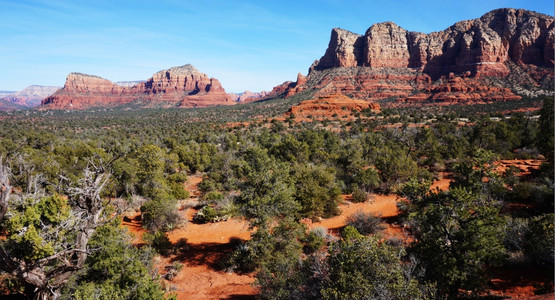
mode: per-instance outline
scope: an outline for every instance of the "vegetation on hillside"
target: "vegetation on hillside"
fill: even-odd
[[[190,198],[183,185],[191,174],[203,172],[201,209],[196,222],[216,222],[235,216],[246,217],[255,231],[250,240],[237,242],[234,250],[220,264],[231,272],[255,272],[262,299],[436,299],[479,295],[487,286],[487,271],[494,266],[536,266],[553,280],[553,99],[545,99],[539,118],[523,113],[500,114],[476,113],[478,107],[453,107],[427,111],[385,109],[380,113],[365,112],[350,120],[337,119],[297,123],[293,117],[284,122],[273,119],[299,98],[292,98],[282,102],[275,100],[241,106],[183,110],[118,110],[78,112],[29,112],[0,114],[0,277],[3,281],[0,291],[39,299],[72,298],[164,299],[173,296],[164,292],[151,261],[156,251],[162,253],[172,246],[165,234],[183,223],[177,212],[178,201]],[[415,239],[409,244],[389,240],[381,236],[378,216],[358,215],[336,237],[321,229],[309,231],[300,221],[307,218],[315,220],[337,215],[342,194],[352,194],[355,201],[367,201],[375,193],[396,193],[407,200],[401,203],[402,220]],[[149,232],[146,240],[151,244],[136,248],[119,225],[117,214],[128,207],[140,207],[143,225]],[[494,169],[496,159],[545,159],[541,169],[521,177],[514,168],[502,173]],[[447,173],[452,174],[453,181],[449,192],[428,191],[431,181]]]

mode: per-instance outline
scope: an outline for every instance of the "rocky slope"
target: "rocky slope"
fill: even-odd
[[[26,107],[16,104],[10,101],[6,100],[0,98],[0,111],[13,111],[26,109]]]
[[[324,96],[313,99],[300,102],[299,104],[292,107],[286,114],[286,116],[294,115],[296,117],[305,118],[309,117],[318,119],[327,118],[343,118],[346,116],[351,116],[353,111],[359,112],[365,109],[370,109],[373,111],[380,111],[380,105],[376,103],[372,103],[364,100],[356,99],[352,99],[346,96],[339,94]]]
[[[365,99],[380,100],[389,98],[408,103],[427,101],[444,103],[486,101],[503,101],[521,98],[513,90],[550,94],[553,84],[554,42],[553,17],[525,10],[515,9],[497,9],[477,19],[459,22],[444,30],[427,34],[408,31],[391,22],[386,22],[372,25],[363,36],[338,28],[332,30],[330,42],[325,54],[310,67],[308,77],[301,82],[291,83],[284,89],[283,94],[290,96],[303,90],[312,89],[320,96],[339,93]]]
[[[130,103],[142,107],[203,107],[217,105],[227,105],[234,104],[216,78],[210,78],[205,74],[200,72],[191,65],[180,66],[157,72],[148,80],[129,86],[129,84],[116,84],[108,80],[95,76],[77,73],[68,74],[64,88],[42,101],[41,109],[84,109],[92,107],[109,107],[125,105]]]
[[[20,91],[11,93],[0,97],[3,100],[11,102],[18,105],[22,107],[34,107],[40,105],[41,101],[51,95],[55,93],[61,87],[50,86],[46,86],[32,85]]]

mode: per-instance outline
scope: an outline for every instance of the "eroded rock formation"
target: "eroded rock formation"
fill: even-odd
[[[553,17],[526,10],[505,8],[492,11],[477,19],[459,22],[444,30],[427,34],[408,31],[391,22],[386,22],[372,25],[363,36],[338,28],[333,29],[328,47],[321,59],[314,62],[303,84],[293,84],[285,90],[287,97],[304,90],[313,89],[319,96],[340,93],[363,99],[380,100],[391,98],[404,102],[432,101],[445,102],[500,101],[520,99],[512,90],[551,89],[553,84],[554,48]],[[491,85],[490,77],[501,78],[501,84]],[[520,76],[514,76],[516,69]]]
[[[521,9],[498,9],[490,12],[478,19],[459,22],[445,30],[428,34],[408,31],[391,22],[378,23],[371,26],[363,36],[341,29],[333,29],[330,42],[326,53],[313,67],[316,71],[334,67],[347,67],[364,66],[368,67],[417,68],[436,79],[451,72],[458,73],[469,71],[474,75],[506,75],[509,71],[504,62],[509,61],[525,64],[531,64],[552,68],[554,63],[553,26],[553,17]]]
[[[217,105],[227,105],[234,104],[217,79],[209,77],[205,74],[200,72],[190,65],[186,65],[157,72],[145,82],[140,82],[132,86],[115,84],[108,80],[95,76],[77,73],[68,74],[64,88],[42,101],[42,108],[53,109],[84,109],[92,107],[100,107],[124,105],[132,102],[143,107],[203,107]]]
[[[374,103],[364,100],[356,99],[352,99],[344,95],[338,94],[334,94],[316,98],[314,99],[303,101],[297,105],[291,107],[286,116],[290,116],[292,114],[296,117],[332,118],[339,118],[351,115],[353,111],[359,112],[365,109],[370,109],[374,111],[380,111],[380,104]]]

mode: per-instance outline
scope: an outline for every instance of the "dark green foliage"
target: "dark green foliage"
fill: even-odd
[[[146,203],[141,206],[142,220],[142,225],[152,232],[161,231],[159,230],[168,231],[172,229],[182,221],[177,209],[177,200],[169,196],[161,196],[146,202]]]
[[[375,165],[380,173],[380,179],[384,191],[389,191],[398,184],[402,184],[410,178],[415,177],[418,172],[416,162],[413,160],[403,152],[399,150],[395,150],[387,147],[376,159]]]
[[[400,262],[404,254],[403,248],[395,248],[379,241],[379,237],[365,237],[361,235],[352,227],[347,227],[344,231],[342,240],[330,248],[330,255],[328,259],[329,269],[329,278],[322,287],[322,299],[426,299],[431,298],[431,289],[425,286],[421,286],[408,269],[409,265],[404,265]]]
[[[202,196],[202,201],[208,204],[214,204],[224,200],[224,197],[222,193],[214,191],[211,191]]]
[[[484,274],[484,267],[488,264],[500,262],[505,252],[502,242],[504,237],[503,220],[499,216],[499,208],[494,201],[479,194],[476,194],[465,188],[452,188],[449,192],[432,193],[419,197],[410,199],[412,203],[409,216],[414,226],[416,241],[413,246],[413,250],[426,270],[426,277],[437,283],[440,293],[456,297],[458,289],[475,290],[482,289],[485,283]]]
[[[284,219],[275,227],[270,230],[266,227],[259,228],[252,236],[251,240],[244,243],[237,244],[234,250],[224,263],[224,267],[230,270],[237,270],[243,272],[251,272],[259,267],[272,261],[289,260],[294,259],[299,256],[302,251],[302,245],[300,241],[304,234],[305,228],[300,224],[289,219]]]
[[[205,223],[216,222],[219,220],[219,216],[217,211],[212,207],[210,206],[205,206],[197,212],[192,220],[196,223],[200,223],[201,224]]]
[[[326,243],[326,238],[327,232],[326,234],[325,229],[320,227],[310,231],[302,240],[303,244],[304,244],[303,248],[303,252],[306,254],[310,254],[314,253],[322,248]]]
[[[316,218],[317,217],[328,217],[338,214],[338,209],[337,207],[340,194],[340,191],[336,184],[333,172],[331,170],[312,165],[297,165],[294,169],[294,173],[295,187],[296,191],[294,197],[297,202],[301,205],[300,213],[302,217]]]
[[[425,280],[407,268],[416,266],[401,249],[381,243],[377,238],[356,237],[352,230],[338,243],[323,231],[306,232],[293,223],[279,220],[328,217],[336,213],[339,193],[353,193],[353,201],[364,201],[370,192],[400,192],[414,201],[401,204],[411,230],[415,230],[419,243],[410,250],[419,257],[418,266],[426,267],[425,282],[438,282],[442,296],[458,288],[479,289],[484,269],[499,258],[504,244],[510,254],[521,253],[545,270],[552,259],[552,222],[544,214],[553,211],[553,167],[549,162],[528,177],[493,174],[491,162],[500,158],[538,158],[540,152],[550,161],[553,156],[553,100],[546,98],[539,122],[529,114],[513,113],[510,118],[491,118],[488,112],[540,106],[537,99],[484,105],[427,107],[420,109],[386,109],[368,119],[361,117],[355,121],[333,120],[294,123],[291,116],[287,124],[272,118],[286,111],[293,104],[313,94],[311,90],[292,97],[230,107],[175,110],[112,110],[80,112],[32,112],[3,114],[0,124],[0,157],[8,156],[12,162],[13,183],[20,191],[31,192],[34,186],[62,194],[63,185],[81,178],[81,171],[89,162],[116,158],[111,167],[112,181],[101,196],[147,199],[142,208],[144,225],[151,231],[152,243],[161,249],[172,247],[162,232],[178,225],[177,200],[190,197],[183,187],[188,173],[202,172],[202,222],[211,222],[241,212],[257,230],[251,241],[239,244],[228,261],[229,270],[260,270],[258,278],[263,298],[315,299],[334,298],[425,298],[426,286],[414,287],[415,279]],[[3,224],[4,228],[30,228],[24,234],[8,236],[15,252],[29,259],[43,257],[59,247],[55,231],[47,238],[39,237],[42,227],[65,222],[63,203],[57,198],[42,201],[40,197],[24,205]],[[114,263],[107,266],[127,270],[118,260],[120,254],[131,259],[129,270],[135,271],[135,256],[126,247],[114,242],[123,252],[112,250],[118,258],[98,257],[98,271],[108,280],[82,278],[72,282],[70,290],[83,299],[93,295],[108,298],[157,298],[158,289],[127,297],[134,284],[122,284],[112,278],[116,272],[102,273],[100,260]],[[451,193],[427,194],[431,178],[441,171],[453,172],[455,181]],[[526,209],[510,211],[512,223],[500,229],[500,213],[497,201],[508,201],[526,204]],[[365,226],[372,228],[379,219],[369,216],[355,222],[362,233]],[[264,120],[231,128],[228,121],[251,121],[256,114]],[[146,267],[150,263],[144,252],[137,252]],[[399,129],[383,126],[398,122],[404,125]],[[59,232],[67,243],[75,237]],[[138,274],[150,280],[152,276],[139,270]],[[415,122],[427,122],[426,126],[412,127]],[[470,119],[463,127],[459,118]],[[124,282],[140,282],[126,278]]]
[[[87,259],[85,268],[75,276],[72,280],[63,290],[62,299],[80,299],[84,300],[93,299],[168,299],[155,273],[152,263],[153,253],[152,249],[147,247],[137,248],[132,246],[130,237],[119,226],[118,222],[113,222],[98,229],[90,242],[90,248],[95,250]]]
[[[540,114],[539,126],[538,143],[538,147],[542,153],[546,158],[549,162],[553,163],[554,155],[554,140],[555,130],[554,109],[555,111],[554,101],[553,97],[544,97],[543,101],[543,105]]]
[[[487,193],[491,192],[494,187],[500,183],[500,177],[498,173],[494,172],[493,162],[498,158],[496,154],[491,151],[479,148],[474,152],[472,157],[464,160],[458,163],[454,166],[454,175],[453,173],[454,180],[450,185],[450,187],[465,187],[477,193],[480,192]],[[488,182],[484,182],[484,178],[488,178]]]
[[[370,238],[362,236],[352,227],[348,226],[344,231],[344,238],[340,241],[328,241],[330,244],[327,251],[325,247],[326,243],[319,230],[310,232],[301,238],[304,234],[298,231],[300,227],[282,224],[263,240],[266,245],[274,254],[261,259],[260,268],[256,276],[261,293],[261,298],[267,299],[433,299],[433,286],[419,284],[413,268],[413,263],[402,261],[404,250],[387,245],[379,241],[380,237]],[[304,249],[308,257],[299,260],[301,242],[306,242]],[[257,237],[257,243],[263,242]]]
[[[266,151],[259,148],[249,148],[246,152],[245,156],[249,169],[245,170],[246,180],[242,183],[241,194],[236,198],[236,202],[243,214],[252,220],[250,224],[255,225],[263,224],[275,217],[282,216],[294,216],[298,215],[300,205],[294,198],[295,189],[290,179],[289,172],[287,165],[277,162],[268,156]]]
[[[67,203],[67,200],[56,194],[55,195],[47,196],[38,200],[28,197],[22,205],[11,211],[12,215],[6,223],[5,229],[7,233],[6,245],[8,250],[17,257],[27,261],[37,260],[52,255],[56,251],[60,251],[65,243],[70,243],[74,236],[70,234],[67,229],[60,229],[58,232],[58,226],[65,227],[64,224],[71,222],[70,218],[70,207]]]
[[[365,191],[359,188],[355,188],[352,193],[352,201],[356,203],[359,203],[367,201],[369,197],[369,194]]]
[[[143,240],[153,248],[159,253],[163,255],[166,255],[172,247],[172,245],[169,239],[163,231],[157,231],[153,233],[148,233],[148,232],[143,234]]]
[[[379,172],[374,168],[371,167],[367,168],[361,168],[359,172],[354,176],[354,183],[361,189],[367,192],[371,192],[372,191],[379,186],[380,182],[380,177]]]
[[[533,262],[548,271],[549,274],[553,275],[553,269],[555,253],[554,246],[555,215],[551,213],[549,214],[544,214],[530,219],[527,232],[524,239],[524,253],[531,258]]]

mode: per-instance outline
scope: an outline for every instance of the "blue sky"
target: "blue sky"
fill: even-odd
[[[407,30],[425,32],[440,31],[458,21],[477,18],[491,10],[503,7],[524,8],[553,16],[553,0],[466,0],[462,1],[386,0],[256,1],[222,0],[202,1],[174,0],[142,1],[95,0],[81,1],[0,1],[0,90],[20,90],[32,84],[63,86],[67,73],[78,72],[96,75],[114,81],[145,80],[159,70],[190,63],[211,77],[218,78],[228,92],[268,90],[286,80],[295,80],[297,72],[305,74],[313,61],[321,57],[327,47],[331,29],[337,26],[361,34],[375,22],[393,21]]]

